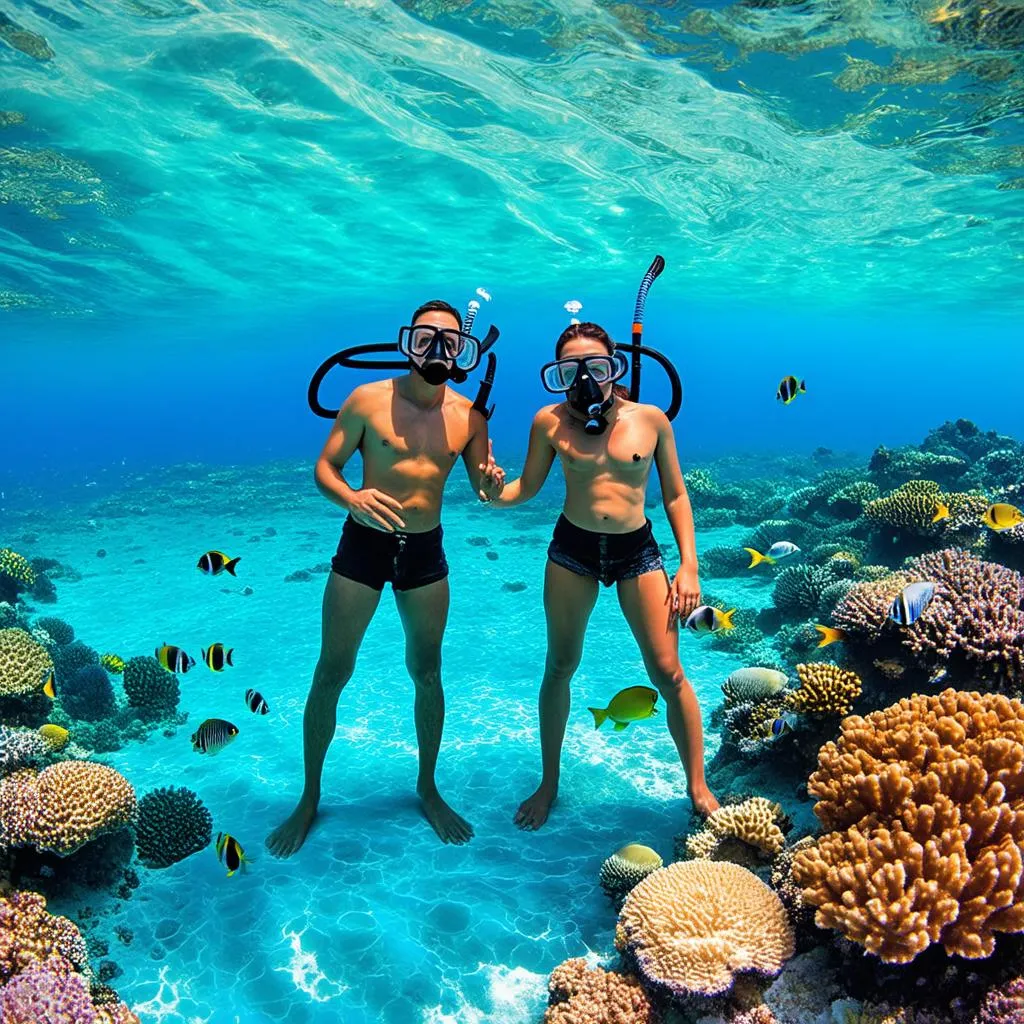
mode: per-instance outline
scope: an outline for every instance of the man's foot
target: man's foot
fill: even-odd
[[[720,807],[719,802],[706,785],[691,789],[689,793],[694,812],[704,816],[708,816]]]
[[[523,830],[537,830],[546,822],[551,808],[557,796],[557,785],[548,785],[542,782],[536,791],[520,805],[514,817],[514,823]]]
[[[310,827],[316,815],[316,806],[307,804],[301,800],[288,819],[275,829],[266,839],[266,847],[274,857],[287,858],[294,854],[303,844]]]
[[[453,810],[444,800],[436,789],[418,790],[425,816],[441,840],[447,844],[461,845],[469,841],[475,834],[472,826]]]

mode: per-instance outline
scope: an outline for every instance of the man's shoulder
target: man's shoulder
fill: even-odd
[[[390,378],[363,383],[357,386],[350,392],[349,401],[351,405],[360,410],[364,410],[369,406],[384,399],[389,399],[393,390],[393,382]]]

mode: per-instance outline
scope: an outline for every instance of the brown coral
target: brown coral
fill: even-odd
[[[914,696],[864,718],[855,715],[842,722],[840,740],[824,745],[807,789],[819,800],[814,810],[825,827],[835,830],[793,858],[793,877],[803,888],[804,899],[818,908],[815,920],[820,927],[833,927],[888,962],[908,962],[933,943],[941,942],[948,953],[974,959],[992,954],[996,932],[1024,932],[1024,705],[1000,695],[959,692],[951,689],[935,696]]]
[[[833,623],[852,636],[872,641],[888,621],[888,615],[894,599],[905,587],[917,578],[909,573],[903,571],[890,573],[880,579],[857,583],[852,588],[837,604],[832,615]]]
[[[790,709],[800,713],[836,714],[843,715],[850,713],[853,701],[861,694],[861,680],[856,673],[825,662],[796,665],[800,686],[786,695],[786,704]]]
[[[16,628],[0,630],[0,697],[22,696],[39,692],[43,687],[53,669],[53,662],[46,648],[35,641],[29,633]]]
[[[113,768],[93,762],[72,760],[56,763],[39,772],[29,769],[16,772],[0,781],[0,846],[32,845],[38,849],[66,855],[102,834],[120,829],[134,820],[136,808],[136,794],[130,783]]]
[[[622,909],[616,932],[616,946],[635,960],[641,977],[651,985],[662,987],[675,995],[723,993],[731,987],[737,973],[750,971],[769,976],[777,974],[795,950],[793,934],[784,909],[777,895],[750,871],[732,863],[698,860],[676,863],[651,874],[629,894]]]
[[[63,957],[79,970],[88,968],[88,956],[85,942],[76,926],[68,918],[50,915],[46,910],[46,901],[40,894],[32,892],[13,891],[5,895],[0,895],[0,982],[5,982],[22,970],[55,954]]]
[[[688,856],[694,859],[711,859],[725,839],[734,839],[773,856],[784,847],[785,837],[778,823],[782,810],[780,806],[763,797],[752,797],[742,802],[720,807],[709,816],[703,829],[688,838],[686,845]]]
[[[659,1024],[661,1017],[635,976],[599,968],[588,968],[585,959],[578,958],[565,961],[553,970],[549,983],[549,1006],[544,1017],[544,1024]]]

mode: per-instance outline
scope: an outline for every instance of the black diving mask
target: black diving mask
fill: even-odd
[[[566,393],[570,405],[573,409],[587,417],[583,428],[588,434],[597,435],[603,434],[608,425],[605,415],[612,405],[613,397],[605,397],[603,386],[613,384],[627,372],[629,366],[623,356],[617,354],[613,356],[592,356],[557,360],[544,366],[541,372],[542,383],[547,391],[554,393]]]
[[[481,354],[481,343],[474,335],[452,328],[439,328],[432,325],[412,325],[400,328],[398,343],[398,350],[408,357],[414,366],[429,383],[438,385],[450,379],[460,384],[479,363]]]

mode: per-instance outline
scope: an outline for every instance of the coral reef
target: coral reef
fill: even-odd
[[[0,989],[0,1018],[6,1024],[98,1024],[99,1019],[90,997],[89,985],[83,976],[74,972],[66,960],[60,957],[51,957],[26,968]]]
[[[58,686],[61,687],[79,671],[85,667],[98,664],[99,658],[98,653],[83,642],[75,640],[64,646],[59,646],[53,649],[52,653]]]
[[[992,988],[985,994],[978,1012],[971,1024],[1024,1024],[1024,977],[1016,977],[1001,985]]]
[[[787,694],[785,700],[787,707],[799,713],[831,714],[844,715],[849,713],[853,701],[860,695],[862,686],[860,678],[853,672],[828,663],[797,664],[797,670],[800,686]]]
[[[212,817],[203,803],[192,790],[182,787],[163,787],[146,794],[139,803],[135,829],[137,853],[141,862],[149,868],[165,868],[207,847],[212,839]],[[602,885],[605,872],[602,867]]]
[[[35,627],[42,629],[49,635],[53,643],[58,646],[65,646],[75,641],[75,635],[73,627],[62,619],[54,616],[44,616],[36,619],[34,623]]]
[[[608,896],[619,904],[635,886],[652,872],[663,866],[662,858],[654,850],[639,844],[629,844],[607,858],[602,864],[599,875],[599,883]]]
[[[752,797],[742,802],[720,807],[709,816],[703,828],[689,837],[686,842],[686,853],[692,859],[714,859],[721,845],[728,840],[735,840],[768,855],[776,855],[785,845],[785,836],[778,823],[782,813],[781,806],[763,797]]]
[[[742,548],[726,546],[714,546],[703,552],[700,557],[700,570],[702,576],[715,578],[722,577],[736,577],[745,575],[748,569],[750,558]]]
[[[53,662],[46,648],[35,641],[29,633],[19,629],[0,629],[0,697],[20,697],[35,694],[42,690],[53,667]]]
[[[9,548],[0,548],[0,600],[11,604],[15,604],[21,592],[31,588],[36,583],[36,574],[27,560],[21,555]]]
[[[0,781],[0,847],[31,846],[63,856],[73,852],[100,835],[120,829],[133,821],[136,810],[135,792],[130,783],[114,769],[94,762],[70,760],[56,763],[38,772],[28,768],[18,771]]]
[[[731,673],[721,688],[728,706],[749,701],[757,701],[777,694],[787,686],[788,678],[784,673],[770,669],[748,668]]]
[[[65,680],[59,694],[60,703],[64,710],[74,718],[91,722],[110,717],[116,709],[115,693],[107,672],[98,664],[91,664],[79,669],[70,678]]]
[[[80,971],[88,968],[88,956],[85,942],[76,926],[68,918],[49,915],[45,900],[39,893],[15,891],[6,894],[0,893],[0,982],[6,982],[13,976],[30,965],[43,961],[54,955],[59,955]]]
[[[129,705],[147,715],[162,717],[173,714],[177,707],[180,696],[180,688],[176,675],[164,669],[156,659],[148,656],[131,657],[126,663],[122,677],[124,689]]]
[[[675,995],[711,995],[726,992],[741,971],[774,977],[794,952],[794,938],[787,916],[778,896],[753,873],[732,863],[699,860],[672,864],[649,875],[626,898],[616,930],[616,946],[635,963],[645,983]]]
[[[37,762],[45,757],[49,748],[43,738],[36,730],[13,728],[0,724],[0,778]]]
[[[854,716],[843,721],[839,741],[825,744],[807,788],[816,799],[815,812],[828,833],[793,859],[793,877],[803,888],[803,898],[815,907],[818,927],[833,928],[888,963],[908,963],[933,943],[941,943],[948,953],[972,959],[992,954],[996,933],[1024,930],[1024,705],[1000,695],[947,690],[937,696],[915,696],[864,717]]]
[[[589,968],[584,958],[566,960],[552,972],[549,982],[549,1006],[544,1017],[544,1024],[660,1024],[662,1017],[634,975],[605,970],[599,967]]]
[[[842,563],[831,561],[823,565],[803,564],[788,566],[777,575],[773,592],[773,603],[782,613],[795,617],[816,613],[826,589],[840,578],[845,570]]]

